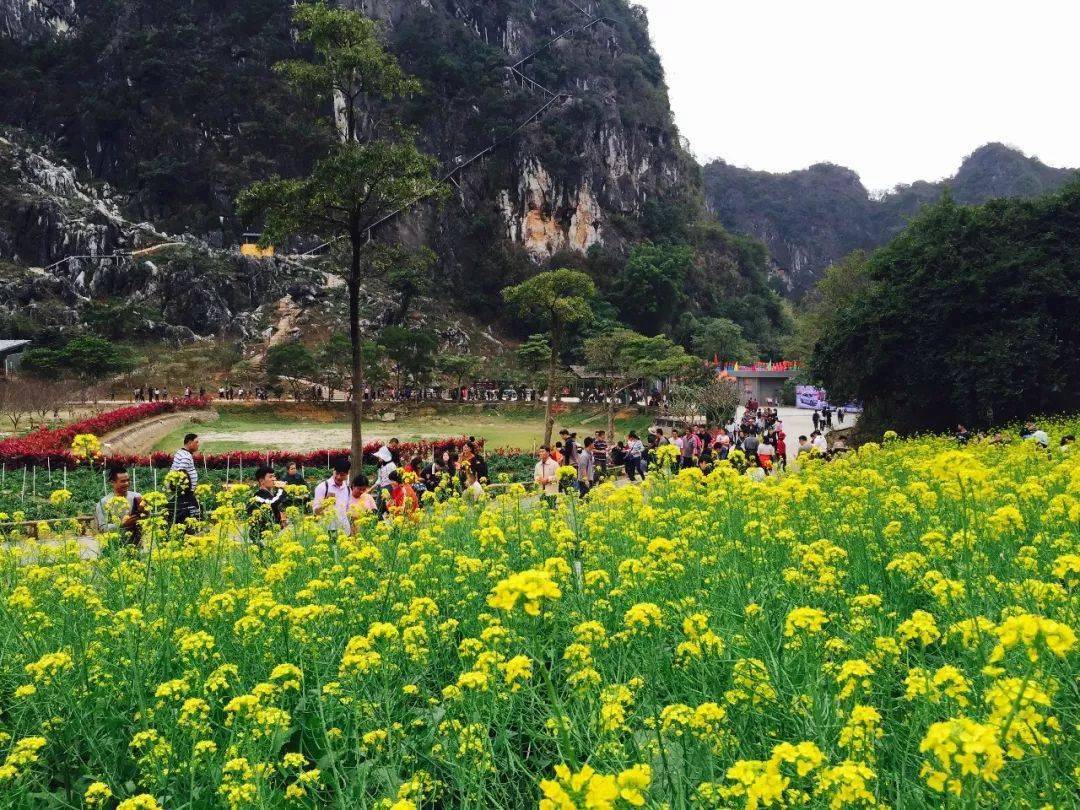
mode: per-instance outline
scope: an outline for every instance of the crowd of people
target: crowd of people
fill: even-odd
[[[843,405],[833,409],[831,405],[825,404],[822,408],[813,410],[812,419],[815,430],[819,430],[832,429],[834,414],[839,427],[843,427],[847,410]]]
[[[133,402],[146,402],[163,401],[169,398],[168,386],[154,387],[144,385],[133,390]],[[191,397],[190,393],[185,396]]]
[[[1008,444],[1014,439],[1001,431],[996,431],[992,434],[976,433],[969,430],[963,423],[957,425],[953,435],[957,442],[961,445],[966,445],[972,442],[983,441],[992,444]],[[1019,439],[1029,441],[1050,452],[1050,439],[1045,430],[1041,429],[1035,420],[1027,420],[1019,432]],[[1076,441],[1075,436],[1071,434],[1067,434],[1060,437],[1058,448],[1059,452],[1069,452]]]
[[[533,387],[504,385],[494,382],[481,382],[459,387],[411,386],[364,386],[363,396],[364,402],[418,402],[431,401],[473,403],[519,402],[534,403],[543,400],[544,392]],[[242,387],[230,383],[217,386],[216,399],[223,401],[265,401],[284,398],[283,389],[264,386]],[[331,389],[318,383],[303,387],[293,387],[288,396],[297,401],[325,402],[330,401],[352,401],[352,390]],[[640,387],[621,390],[616,398],[621,405],[647,405],[664,409],[667,404],[666,396],[659,392]],[[558,393],[558,397],[589,403],[606,403],[606,395],[603,389],[589,386],[573,389],[568,386]],[[133,402],[165,400],[170,396],[168,386],[154,386],[142,385],[132,391]],[[184,398],[205,397],[209,394],[205,386],[194,387],[184,386],[183,393]]]
[[[655,427],[641,436],[634,430],[615,442],[603,428],[580,440],[576,431],[560,429],[557,443],[540,448],[532,479],[542,499],[550,500],[560,492],[575,492],[584,497],[602,480],[624,476],[631,482],[644,478],[648,471],[667,464],[672,469],[696,467],[706,473],[725,462],[758,481],[787,467],[789,441],[777,409],[753,404],[740,417],[720,426],[702,425],[689,429]],[[480,444],[472,437],[457,451],[445,449],[430,458],[404,456],[401,441],[392,438],[375,452],[376,468],[373,481],[361,470],[354,470],[348,458],[337,458],[327,476],[312,488],[296,462],[289,462],[281,476],[268,464],[255,470],[255,490],[247,506],[257,538],[263,529],[286,526],[288,505],[330,516],[330,527],[351,534],[358,514],[407,514],[415,511],[427,491],[440,498],[456,495],[473,499],[485,498],[490,472]],[[124,468],[111,468],[107,477],[112,491],[100,500],[95,513],[101,530],[123,532],[131,542],[138,542],[140,521],[144,514],[141,495],[131,489],[130,477]],[[202,508],[196,494],[200,474],[194,458],[199,449],[199,436],[189,432],[173,456],[170,473],[176,475],[167,513],[168,522],[181,524],[201,516]],[[798,437],[794,455],[811,454],[831,458],[848,451],[842,439],[829,444],[820,429]],[[119,505],[127,504],[120,515],[109,513]]]
[[[238,387],[231,385],[217,387],[217,399],[224,401],[243,401],[256,400],[267,401],[273,396],[269,388],[258,386],[251,388]],[[169,399],[169,389],[167,385],[159,387],[142,385],[132,391],[132,401],[137,402],[144,402],[163,401]],[[207,398],[207,389],[201,385],[197,389],[186,385],[182,390],[182,398],[189,399],[194,397]]]
[[[776,408],[762,407],[752,400],[739,420],[733,419],[723,426],[701,425],[691,429],[673,428],[668,435],[662,427],[650,429],[643,440],[636,431],[630,431],[625,438],[611,444],[604,429],[579,441],[577,434],[564,428],[553,446],[540,447],[534,471],[534,483],[546,497],[571,489],[584,496],[602,479],[624,475],[630,482],[644,478],[647,472],[665,461],[674,469],[697,467],[707,474],[719,464],[727,462],[756,481],[786,469],[789,455],[787,435]],[[808,435],[799,435],[794,456],[816,455],[829,460],[848,452],[846,441],[840,437],[830,445],[823,429],[816,429]]]
[[[416,511],[426,491],[440,498],[456,495],[472,499],[483,498],[490,471],[480,443],[471,436],[459,451],[446,449],[431,458],[403,456],[403,444],[394,437],[375,452],[377,464],[374,482],[363,471],[354,471],[349,458],[335,460],[327,477],[310,488],[303,471],[296,462],[288,462],[280,479],[271,465],[258,466],[254,474],[255,491],[248,503],[252,537],[259,537],[264,529],[287,525],[286,507],[292,505],[330,516],[330,528],[347,533],[353,532],[354,521],[361,513],[406,514]],[[141,495],[131,490],[130,476],[124,467],[111,467],[107,477],[111,491],[98,502],[95,513],[99,530],[121,532],[129,542],[139,542],[141,518],[145,516]],[[200,473],[194,459],[199,449],[199,436],[189,432],[173,456],[169,474],[179,473],[180,486],[173,486],[166,514],[168,524],[183,524],[203,513],[196,493]],[[119,514],[114,513],[118,504],[122,506]]]

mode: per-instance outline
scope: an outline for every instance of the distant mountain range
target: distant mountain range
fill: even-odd
[[[813,285],[829,265],[855,249],[875,249],[898,233],[923,205],[938,200],[947,187],[957,203],[977,204],[996,197],[1034,197],[1054,190],[1080,175],[1080,170],[1050,167],[1012,147],[990,142],[966,157],[955,176],[939,182],[920,182],[898,187],[880,198],[872,197],[854,171],[834,164],[816,164],[804,170],[778,174],[739,168],[718,160],[703,167],[707,205],[727,228],[761,239],[769,249],[777,272],[790,294],[797,296]]]

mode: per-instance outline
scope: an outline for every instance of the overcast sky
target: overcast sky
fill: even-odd
[[[918,179],[934,180],[953,174],[964,156],[988,141],[1003,141],[1056,166],[1080,167],[1080,105],[1076,104],[1080,66],[1076,37],[1080,29],[1080,3],[1073,0],[814,0],[635,0],[648,9],[652,38],[665,66],[676,122],[700,161],[719,157],[738,166],[783,172],[826,160],[856,169],[869,189],[880,190]]]

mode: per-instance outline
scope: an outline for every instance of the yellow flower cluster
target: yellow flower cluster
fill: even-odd
[[[549,572],[544,570],[526,570],[508,577],[497,584],[488,599],[488,603],[491,607],[509,612],[515,610],[519,603],[527,615],[540,616],[543,600],[558,600],[562,595],[560,588],[553,580]]]
[[[639,807],[645,805],[645,795],[653,778],[650,766],[638,764],[615,775],[600,774],[587,764],[574,773],[565,763],[555,766],[556,779],[541,780],[540,786],[543,797],[539,804],[540,810],[575,810],[580,807],[590,810],[611,810],[620,806]]]
[[[756,482],[721,464],[713,472],[662,470],[638,486],[598,485],[587,499],[540,505],[519,487],[487,499],[427,498],[410,518],[364,519],[351,535],[329,528],[330,519],[290,507],[288,526],[257,547],[244,543],[248,485],[199,485],[210,516],[186,533],[165,526],[166,494],[147,491],[141,549],[117,548],[85,560],[72,533],[0,546],[0,684],[0,806],[20,806],[56,794],[66,805],[143,810],[180,801],[194,807],[368,807],[393,810],[468,806],[569,808],[688,807],[1071,807],[1080,785],[1080,705],[1075,674],[1080,663],[1080,454],[1038,452],[1029,442],[971,442],[925,437],[887,442]],[[1076,420],[1047,425],[1052,436],[1077,430]],[[57,514],[71,507],[56,495]]]
[[[998,738],[998,729],[992,724],[982,724],[964,717],[935,723],[930,727],[920,745],[920,751],[931,757],[923,763],[921,774],[933,790],[940,792],[962,793],[965,780],[995,782],[1005,763],[1003,751]]]
[[[92,434],[78,434],[73,437],[71,447],[71,455],[77,459],[88,460],[101,455],[102,446],[99,438]]]

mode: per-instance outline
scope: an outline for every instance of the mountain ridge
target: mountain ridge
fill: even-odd
[[[832,163],[816,163],[806,168],[780,174],[737,167],[718,159],[708,163],[702,168],[708,208],[725,227],[764,241],[774,262],[774,273],[781,278],[790,294],[797,296],[812,286],[828,265],[854,250],[878,248],[902,230],[924,205],[938,200],[946,190],[961,204],[970,205],[1001,197],[1031,198],[1055,190],[1076,176],[1079,170],[1052,167],[1006,143],[989,142],[966,156],[955,174],[941,181],[920,181],[899,185],[881,195],[871,194],[854,170]]]

